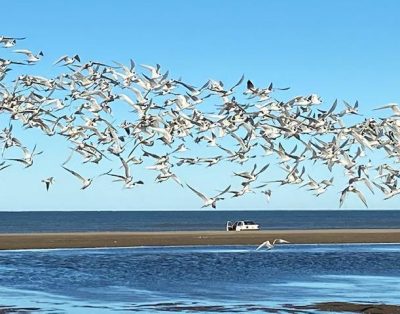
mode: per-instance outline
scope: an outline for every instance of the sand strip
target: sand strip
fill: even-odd
[[[272,240],[276,238],[282,238],[294,243],[400,243],[400,229],[324,229],[322,230],[284,230],[241,232],[211,231],[181,232],[109,232],[65,233],[35,233],[13,234],[0,234],[0,249],[33,249],[56,248],[79,248],[112,247],[153,246],[211,245],[256,245],[266,240]]]

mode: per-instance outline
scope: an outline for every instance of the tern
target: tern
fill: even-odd
[[[34,55],[31,51],[24,49],[22,50],[14,50],[15,53],[19,53],[24,54],[27,56],[27,62],[29,63],[33,63],[38,62],[43,55],[43,53],[41,50],[38,54]]]
[[[54,177],[50,177],[42,180],[40,181],[44,183],[45,183],[46,189],[48,192],[50,185],[54,184]]]
[[[124,169],[124,175],[119,175],[110,173],[110,171],[104,174],[111,176],[118,178],[117,179],[113,181],[123,181],[124,183],[124,187],[130,189],[128,188],[133,188],[135,185],[140,184],[144,184],[144,182],[140,180],[136,181],[134,181],[132,176],[130,173],[130,169],[128,164],[120,155],[119,157]]]
[[[35,148],[30,153],[24,141],[24,130],[31,129],[36,136],[60,136],[69,144],[84,168],[88,163],[100,167],[106,162],[117,162],[124,169],[122,173],[105,173],[128,188],[144,182],[132,180],[129,164],[141,165],[142,170],[158,171],[155,181],[161,183],[171,179],[182,185],[173,169],[178,166],[201,165],[231,168],[226,164],[240,164],[240,170],[235,170],[234,175],[241,178],[241,187],[235,191],[228,189],[222,192],[241,196],[257,188],[269,199],[272,190],[265,190],[268,183],[259,185],[260,174],[276,161],[275,166],[285,171],[274,182],[279,182],[281,187],[287,185],[300,185],[317,197],[333,185],[333,178],[330,174],[318,180],[313,180],[309,174],[317,172],[319,177],[324,176],[324,170],[337,173],[343,171],[347,185],[340,193],[340,207],[349,193],[355,193],[367,207],[367,200],[355,184],[362,183],[374,194],[374,187],[382,191],[386,200],[399,194],[400,171],[397,166],[400,161],[400,106],[395,102],[373,110],[388,109],[389,117],[362,118],[358,102],[352,105],[344,101],[344,109],[337,111],[338,101],[326,105],[317,94],[300,95],[284,101],[278,99],[274,91],[281,90],[271,83],[264,88],[257,88],[250,79],[243,87],[244,75],[230,89],[222,80],[208,80],[199,88],[181,78],[171,78],[168,71],[162,75],[160,65],[143,65],[144,73],[139,73],[133,60],[129,60],[128,65],[115,62],[116,67],[97,61],[84,62],[78,55],[61,57],[54,63],[61,66],[55,75],[43,76],[27,68],[40,62],[44,53],[33,54],[29,49],[19,49],[0,57],[0,118],[10,124],[0,131],[0,171],[10,166],[7,160],[14,161],[30,167],[34,164]],[[224,198],[223,193],[212,197],[208,197],[189,186],[204,202],[204,206],[216,207],[216,202]],[[14,47],[21,38],[0,35],[0,47],[7,48]],[[77,172],[64,168],[82,181],[82,189],[89,187],[93,179],[85,179]],[[24,152],[21,158],[5,159],[6,154],[20,149]],[[258,171],[256,163],[246,172],[252,158],[266,165]],[[384,162],[366,160],[377,152]],[[23,54],[26,60],[21,63],[16,54]],[[187,150],[196,153],[192,158],[185,155]],[[208,102],[206,112],[200,104]],[[16,133],[12,129],[13,124],[20,128]],[[126,160],[121,156],[129,151]],[[286,151],[288,145],[295,147]],[[243,93],[248,96],[243,102]],[[155,163],[149,165],[149,159]]]
[[[203,200],[204,204],[202,207],[202,208],[210,206],[215,209],[216,207],[216,202],[219,200],[223,200],[224,198],[219,197],[227,192],[228,192],[231,186],[230,185],[224,190],[215,196],[213,197],[207,197],[203,194],[193,188],[188,184],[185,184],[195,193]]]
[[[272,244],[271,244],[269,240],[266,241],[260,244],[256,249],[256,251],[264,247],[266,247],[268,251],[269,250],[275,247],[276,244],[286,244],[290,243],[290,242],[283,239],[275,239]]]
[[[70,57],[67,55],[65,55],[59,58],[59,59],[55,61],[53,65],[59,64],[59,63],[63,62],[63,66],[71,65],[72,64],[76,62],[80,62],[80,57],[77,55],[72,56],[74,57]]]
[[[24,154],[24,158],[11,158],[7,160],[15,161],[19,162],[25,165],[25,168],[32,166],[33,162],[33,158],[36,154],[37,155],[44,153],[42,151],[40,152],[35,153],[36,145],[35,145],[31,153],[26,147],[22,147],[23,152]]]
[[[354,185],[351,184],[348,186],[341,192],[340,203],[339,207],[341,207],[343,204],[347,193],[355,193],[360,199],[364,204],[367,208],[368,207],[367,202],[364,195],[357,189],[356,188]]]
[[[78,173],[74,171],[63,166],[61,167],[65,169],[65,170],[69,172],[80,180],[82,181],[82,185],[81,189],[83,190],[90,186],[93,180],[93,178],[85,178],[83,177]]]

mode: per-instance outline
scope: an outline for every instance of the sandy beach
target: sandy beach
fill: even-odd
[[[65,233],[40,233],[0,234],[0,250],[13,249],[37,249],[60,248],[80,248],[113,247],[158,246],[208,245],[256,245],[267,240],[272,240],[276,238],[283,238],[295,244],[350,243],[400,243],[400,229],[323,229],[319,230],[279,230],[243,232],[210,231],[184,232],[186,231],[172,232],[109,232]]]

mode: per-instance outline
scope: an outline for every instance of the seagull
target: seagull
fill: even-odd
[[[42,151],[35,153],[36,145],[35,145],[31,153],[26,147],[22,147],[22,149],[24,153],[24,158],[12,158],[8,159],[8,160],[20,162],[20,163],[25,164],[25,168],[32,166],[33,162],[33,157],[36,155],[42,154],[44,152]]]
[[[275,244],[286,244],[290,243],[290,242],[283,239],[275,239],[272,244],[271,244],[269,240],[266,241],[259,245],[256,249],[256,251],[264,247],[266,247],[268,251],[269,250],[273,248],[274,248]]]
[[[266,189],[268,190],[264,190],[260,192],[266,195],[267,202],[269,202],[271,197],[272,191],[270,189]]]
[[[24,50],[14,50],[13,52],[17,53],[21,53],[26,55],[28,59],[27,60],[28,63],[34,63],[40,60],[40,59],[43,55],[43,53],[41,50],[38,54],[34,55],[30,50],[22,49]]]
[[[79,55],[75,55],[72,57],[67,56],[69,55],[64,55],[54,62],[53,65],[55,65],[63,61],[63,66],[71,65],[72,64],[76,61],[80,62],[80,58]]]
[[[215,209],[216,207],[216,203],[218,200],[222,200],[225,199],[220,197],[220,196],[229,191],[229,190],[231,186],[230,185],[224,190],[215,196],[210,198],[201,193],[193,188],[188,184],[185,184],[203,200],[204,204],[202,207],[202,208],[210,206]]]
[[[248,183],[256,180],[259,175],[268,168],[270,164],[267,164],[261,168],[258,172],[255,172],[256,168],[257,168],[257,164],[254,164],[253,168],[251,172],[246,172],[238,173],[234,172],[234,176],[239,176],[245,179],[246,181],[244,182]]]
[[[120,155],[119,157],[121,162],[124,169],[124,175],[121,175],[110,173],[110,171],[104,174],[107,175],[112,176],[118,178],[113,181],[123,181],[124,183],[124,187],[128,189],[133,188],[135,185],[140,184],[144,184],[144,182],[140,180],[136,181],[134,181],[132,176],[130,173],[130,169],[128,164]]]
[[[65,170],[69,172],[76,177],[82,181],[82,185],[81,189],[83,190],[90,186],[93,180],[94,179],[90,178],[86,179],[76,172],[63,166],[61,167],[65,169]]]
[[[80,56],[64,55],[56,61],[60,74],[47,77],[25,71],[9,78],[10,71],[17,71],[13,67],[19,65],[31,65],[40,61],[44,53],[35,54],[25,48],[13,52],[24,55],[22,62],[0,58],[0,120],[11,120],[8,128],[0,129],[0,171],[10,166],[8,159],[30,167],[39,152],[29,151],[23,143],[12,134],[12,122],[19,126],[21,133],[27,129],[34,129],[35,135],[49,136],[60,135],[73,145],[71,156],[61,165],[65,167],[73,154],[80,158],[84,167],[87,163],[102,164],[106,158],[110,163],[115,157],[122,167],[121,173],[104,173],[129,188],[143,181],[133,181],[129,165],[143,163],[143,169],[159,172],[155,180],[160,183],[171,179],[182,185],[173,167],[195,165],[205,165],[209,167],[222,164],[237,163],[244,166],[232,174],[240,180],[242,188],[237,191],[225,190],[213,197],[206,196],[188,185],[204,202],[204,207],[216,207],[216,202],[225,197],[224,193],[230,193],[237,197],[257,189],[269,200],[271,193],[267,186],[269,182],[278,182],[282,185],[300,185],[318,197],[333,185],[333,178],[312,179],[309,174],[315,172],[311,165],[318,163],[323,177],[323,170],[343,170],[349,182],[340,193],[340,207],[349,193],[355,193],[367,207],[366,199],[357,186],[360,181],[374,193],[373,184],[384,193],[384,200],[400,194],[399,184],[400,170],[395,169],[400,160],[400,106],[394,102],[373,110],[389,109],[390,117],[370,119],[346,126],[344,118],[360,119],[358,101],[354,105],[344,102],[345,108],[337,112],[337,100],[325,109],[319,109],[322,99],[317,94],[299,95],[287,101],[281,101],[271,96],[276,91],[288,88],[275,88],[272,83],[264,88],[256,87],[250,79],[243,88],[246,99],[237,91],[244,81],[244,75],[230,88],[220,80],[210,80],[198,89],[188,82],[170,77],[168,71],[162,75],[160,65],[151,66],[143,65],[144,73],[138,74],[133,59],[128,66],[115,62],[117,67],[92,61],[81,64]],[[255,164],[248,170],[250,160],[254,158],[265,158],[268,154],[284,172],[280,178],[260,185],[259,180],[270,164]],[[390,161],[386,164],[372,166],[371,161],[364,165],[363,158],[378,151],[380,156]],[[21,38],[0,36],[0,48],[12,48]],[[76,172],[64,167],[69,172],[82,181],[82,189],[88,188],[93,179],[84,178]],[[210,112],[202,111],[200,104],[210,97],[215,106]],[[24,151],[22,157],[11,159],[2,158],[8,151],[20,150]],[[113,115],[114,108],[123,114],[123,122]],[[48,190],[53,181],[51,177],[42,180]],[[198,154],[194,157],[187,157],[184,152],[189,150]],[[124,151],[131,151],[125,160],[121,157]],[[146,161],[155,158],[155,164],[148,166]],[[154,152],[149,152],[142,148],[154,146]],[[285,147],[293,144],[294,149],[286,151]],[[372,181],[372,173],[377,172],[377,177]]]
[[[22,40],[26,38],[15,38],[3,36],[0,36],[0,43],[3,44],[4,49],[5,48],[10,48],[16,45],[17,40]]]
[[[367,208],[368,207],[367,202],[364,195],[357,189],[356,189],[354,185],[351,184],[345,188],[341,193],[340,202],[340,207],[342,206],[346,196],[348,192],[354,193],[357,195],[364,204]]]
[[[47,192],[48,191],[51,184],[54,184],[54,177],[51,177],[41,180],[41,182],[45,183],[46,187]]]

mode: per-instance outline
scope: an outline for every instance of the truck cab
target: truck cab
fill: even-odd
[[[227,222],[226,229],[228,231],[253,231],[260,230],[260,226],[253,221],[247,220],[244,220],[240,221],[236,221],[236,222],[232,224],[231,220]]]

